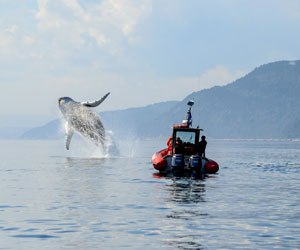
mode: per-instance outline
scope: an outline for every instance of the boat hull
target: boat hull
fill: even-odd
[[[174,171],[175,167],[174,168],[174,164],[172,164],[172,156],[168,148],[167,148],[155,153],[152,157],[152,159],[153,167],[157,170],[161,172],[167,172]],[[208,158],[199,156],[198,157],[201,161],[201,165],[205,168],[205,172],[209,174],[213,174],[218,172],[219,168],[219,167],[218,163]],[[184,155],[184,162],[182,168],[183,171],[190,171],[191,169],[190,162],[191,156]]]

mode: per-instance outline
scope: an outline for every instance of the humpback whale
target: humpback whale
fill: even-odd
[[[70,144],[74,131],[78,132],[92,141],[97,145],[101,144],[104,148],[105,142],[105,130],[100,120],[98,115],[91,110],[91,107],[95,107],[101,104],[107,97],[111,93],[108,93],[99,100],[92,102],[77,102],[69,97],[62,97],[58,99],[58,104],[61,111],[63,115],[65,121],[66,141],[66,149],[69,150]]]

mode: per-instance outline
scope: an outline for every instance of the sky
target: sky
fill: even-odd
[[[58,114],[58,97],[68,96],[77,101],[92,101],[101,97],[108,92],[112,93],[96,111],[122,109],[171,100],[182,100],[190,93],[218,85],[225,85],[243,76],[260,65],[279,60],[300,60],[300,0],[183,0],[21,0],[0,0],[0,117],[40,115],[54,117]]]

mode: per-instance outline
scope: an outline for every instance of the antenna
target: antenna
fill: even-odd
[[[200,121],[201,117],[200,113],[201,107],[200,95],[199,94],[198,105],[198,110],[197,108],[198,118],[197,116],[198,120],[198,127],[200,127]]]
[[[186,119],[181,122],[185,125],[188,125],[188,127],[192,126],[192,119],[191,108],[194,104],[194,100],[189,100],[187,104],[189,106],[188,109],[186,116]]]
[[[189,100],[187,104],[188,105],[191,107],[194,105],[194,100]]]

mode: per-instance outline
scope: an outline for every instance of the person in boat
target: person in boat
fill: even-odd
[[[177,137],[176,139],[175,146],[175,153],[178,154],[182,154],[183,152],[183,147],[182,143],[183,143],[181,139],[179,138],[181,137]]]
[[[172,137],[169,137],[167,143],[168,148],[168,152],[171,153],[172,151]]]
[[[201,140],[198,144],[198,151],[199,155],[203,156],[204,158],[205,156],[205,151],[207,143],[206,139],[205,141],[206,137],[205,136],[201,136]]]

